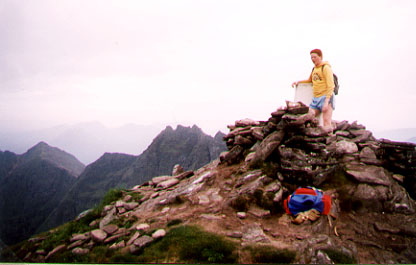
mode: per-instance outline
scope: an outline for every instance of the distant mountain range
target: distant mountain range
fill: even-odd
[[[148,126],[133,124],[129,124],[116,128],[109,128],[98,122],[89,122],[87,123],[81,123],[73,125],[62,125],[40,130],[34,130],[24,131],[20,130],[3,128],[0,132],[0,150],[7,150],[19,154],[26,152],[32,146],[41,141],[46,142],[52,146],[56,146],[72,154],[85,164],[89,164],[95,161],[106,152],[116,152],[137,155],[144,151],[154,138],[163,128],[163,126],[153,125]]]
[[[381,131],[377,131],[373,133],[376,138],[383,138],[395,141],[408,142],[416,143],[416,128],[402,128],[400,129],[387,130]]]
[[[174,165],[179,164],[186,170],[197,169],[217,158],[221,152],[227,150],[223,139],[224,135],[220,131],[213,137],[206,135],[198,126],[186,127],[178,125],[175,130],[169,126],[159,134],[142,154],[137,156],[119,153],[105,153],[97,160],[86,167],[73,156],[44,142],[41,142],[20,156],[8,151],[0,152],[0,210],[2,214],[0,218],[0,238],[7,244],[15,243],[27,238],[37,232],[49,229],[72,219],[81,212],[98,204],[106,192],[110,189],[119,187],[124,188],[141,184],[156,176],[171,174]]]

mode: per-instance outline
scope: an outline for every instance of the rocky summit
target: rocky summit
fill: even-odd
[[[268,121],[240,120],[229,126],[230,131],[224,138],[228,148],[218,159],[195,171],[178,170],[178,165],[171,175],[156,177],[145,183],[125,190],[115,191],[111,200],[104,200],[101,207],[86,212],[71,222],[12,247],[3,257],[30,262],[158,262],[271,263],[416,263],[416,214],[415,195],[416,145],[375,139],[370,131],[356,122],[334,122],[331,134],[323,130],[316,119],[308,114],[308,107],[300,103],[287,102],[286,106],[274,111]],[[331,213],[298,224],[294,223],[294,218],[284,212],[283,202],[295,189],[302,186],[311,186],[321,189],[332,198]]]

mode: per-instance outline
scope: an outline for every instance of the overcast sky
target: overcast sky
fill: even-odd
[[[267,120],[272,112],[294,97],[292,82],[307,78],[313,66],[308,52],[319,47],[339,78],[340,86],[333,118],[337,120],[357,121],[371,130],[416,127],[416,95],[414,78],[416,74],[416,1],[410,0],[287,1],[169,0],[58,0],[0,0],[0,124],[5,127],[26,128],[42,127],[91,121],[98,121],[110,127],[130,123],[142,124],[191,125],[196,124],[211,135],[220,130],[226,132],[226,126],[244,118]]]

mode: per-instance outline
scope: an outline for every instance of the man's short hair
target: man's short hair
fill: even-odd
[[[322,51],[319,49],[315,49],[311,51],[310,54],[315,53],[322,58]]]

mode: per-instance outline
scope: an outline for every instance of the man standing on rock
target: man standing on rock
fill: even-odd
[[[313,87],[313,97],[312,102],[309,107],[310,113],[317,117],[322,111],[323,117],[323,122],[325,131],[332,132],[332,113],[335,108],[334,103],[334,87],[335,87],[332,69],[328,62],[323,61],[322,51],[319,49],[315,49],[310,52],[311,59],[315,66],[309,78],[310,79],[294,82],[291,87],[296,87],[299,83],[312,83]]]

